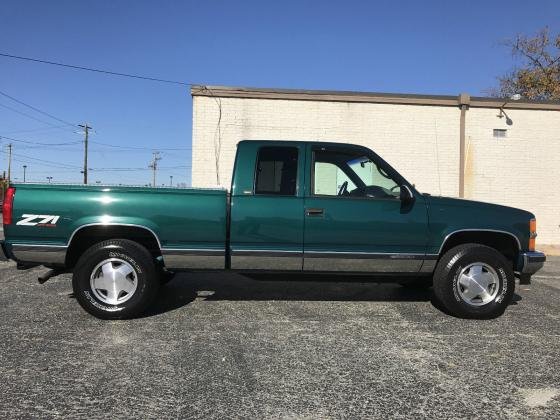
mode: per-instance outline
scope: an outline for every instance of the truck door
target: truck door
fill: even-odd
[[[302,270],[303,262],[303,227],[304,215],[303,208],[304,200],[302,187],[304,179],[305,145],[299,143],[249,142],[241,142],[238,147],[231,202],[230,227],[230,252],[232,269],[252,270]]]
[[[400,199],[400,186],[407,183],[391,167],[368,149],[351,146],[329,146],[325,147],[309,145],[308,158],[311,172],[305,204],[304,270],[313,271],[380,272],[416,272],[421,270],[425,259],[432,258],[425,255],[427,236],[427,210],[423,197],[407,185],[408,191],[415,195],[414,200],[406,203]]]

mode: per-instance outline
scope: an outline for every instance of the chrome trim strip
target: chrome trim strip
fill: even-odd
[[[31,248],[35,248],[35,247],[39,248],[43,247],[48,248],[62,248],[66,249],[68,245],[60,245],[40,244],[17,244],[11,243],[12,248],[14,247]]]
[[[225,255],[225,249],[215,249],[193,248],[184,249],[176,248],[161,248],[162,254],[173,255]]]
[[[41,244],[37,245],[23,244],[11,244],[11,252],[16,260],[24,262],[30,262],[44,264],[64,264],[65,262],[67,246],[51,245],[45,245]]]
[[[432,271],[440,255],[434,254],[395,253],[356,252],[338,251],[309,251],[281,250],[231,250],[231,269],[296,270],[321,271],[392,272],[422,272],[421,267],[425,264],[428,272]]]
[[[427,259],[426,261],[425,259],[419,271],[421,273],[431,273],[434,271],[437,264],[437,259]]]
[[[475,228],[471,229],[460,229],[452,232],[447,235],[444,239],[439,249],[438,254],[441,254],[441,252],[447,240],[453,235],[460,232],[486,232],[503,233],[508,235],[514,238],[518,246],[518,251],[522,250],[521,244],[517,236],[508,231],[489,229],[478,229]]]
[[[329,252],[325,251],[304,251],[304,271],[339,271],[370,272],[394,272],[392,273],[428,272],[432,271],[440,255],[434,254],[410,253],[388,253],[333,251]],[[425,265],[425,271],[422,269]]]
[[[304,251],[304,257],[311,258],[331,258],[354,259],[371,259],[406,260],[422,260],[426,259],[426,254],[404,253],[386,253],[364,252],[331,251]]]
[[[161,250],[165,266],[170,269],[225,269],[225,250],[207,249],[175,249],[165,248]]]
[[[409,258],[402,259],[394,258],[361,258],[357,257],[349,258],[315,256],[311,258],[308,256],[304,258],[304,263],[303,267],[305,271],[324,271],[357,272],[362,272],[381,273],[385,272],[396,273],[402,273],[419,272],[423,262],[423,259]]]
[[[160,240],[156,233],[151,229],[145,226],[141,225],[134,224],[118,223],[92,223],[86,224],[81,226],[74,230],[69,239],[66,246],[70,246],[73,239],[77,232],[84,228],[94,226],[116,226],[135,227],[147,230],[154,236],[157,242],[160,249],[162,248]]]
[[[291,250],[271,249],[232,249],[232,252],[246,252],[265,253],[269,252],[286,253],[300,253],[303,251],[295,250]]]
[[[296,257],[303,258],[303,251],[289,250],[232,250],[231,253],[232,257],[235,256],[244,256],[267,257],[271,257],[285,258]]]
[[[301,271],[303,267],[303,250],[257,249],[231,249],[231,268],[235,270],[278,270]]]
[[[293,254],[285,254],[281,256],[279,254],[274,256],[254,255],[237,255],[231,255],[231,268],[235,270],[276,270],[301,271],[303,267],[303,259],[301,255],[293,256]]]

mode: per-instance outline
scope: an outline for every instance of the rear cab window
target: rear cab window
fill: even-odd
[[[258,195],[296,196],[297,192],[298,152],[298,147],[281,147],[268,146],[260,148],[258,152],[255,173],[255,178],[254,193]]]

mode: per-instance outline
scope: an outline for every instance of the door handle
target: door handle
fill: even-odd
[[[324,214],[324,209],[320,208],[307,208],[305,212],[306,216],[323,216]]]

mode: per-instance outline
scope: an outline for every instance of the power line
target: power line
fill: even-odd
[[[106,70],[68,64],[50,61],[27,57],[13,55],[4,53],[0,53],[0,56],[6,57],[14,59],[22,60],[58,66],[81,70],[125,77],[164,83],[181,85],[186,86],[190,86],[194,84],[192,83],[163,79],[146,76],[137,75],[117,72]]]
[[[18,139],[6,136],[0,135],[0,140],[2,139],[6,139],[12,141],[19,142],[27,144],[30,144],[44,146],[63,146],[76,144],[83,143],[80,141],[69,142],[61,143],[48,143],[38,142],[27,140]]]
[[[90,143],[101,145],[114,148],[126,149],[135,150],[147,150],[152,151],[156,148],[129,146],[113,145],[111,144],[94,141],[90,141]],[[190,147],[184,148],[159,148],[159,147],[156,149],[163,151],[174,151],[187,150],[191,150],[191,148]]]
[[[39,109],[22,101],[15,98],[9,95],[4,92],[0,91],[0,95],[4,96],[14,101],[35,111],[42,114],[47,116],[64,124],[69,126],[76,127],[76,124],[73,124],[66,121],[53,115]]]
[[[22,144],[24,145],[19,145],[18,150],[22,150],[41,151],[43,150],[60,152],[77,153],[83,151],[83,148],[73,148],[62,146],[54,146],[48,145],[50,146],[36,145],[30,145]]]
[[[77,172],[76,170],[66,169],[54,167],[51,168],[53,169],[43,170],[33,170],[29,169],[30,164],[31,163],[27,161],[14,158],[13,161],[16,162],[20,163],[29,165],[28,167],[28,172],[32,173],[28,175],[39,174],[47,173],[50,174],[76,174]],[[43,165],[48,167],[50,165]]]
[[[29,118],[47,125],[51,128],[56,128],[60,127],[40,119],[16,109],[0,103],[0,107],[2,107],[11,111]],[[67,126],[62,126],[65,127]]]
[[[81,140],[69,142],[57,143],[52,143],[32,141],[30,140],[18,139],[4,135],[0,135],[0,139],[4,138],[8,140],[29,144],[43,146],[62,146],[78,144],[84,143]],[[146,147],[128,146],[115,145],[111,144],[98,142],[89,140],[89,144],[90,143],[113,148],[126,149],[142,151],[148,151],[152,152],[155,148]],[[158,150],[165,151],[181,151],[192,150],[191,146],[182,148],[178,147],[176,148],[157,148]],[[99,153],[104,153],[108,151],[100,150],[91,150],[94,152]]]
[[[127,168],[118,167],[116,168],[90,168],[90,171],[104,171],[108,172],[131,171],[150,171],[154,169],[150,167],[144,168],[142,167],[138,167],[134,168],[135,167]],[[169,171],[167,170],[185,169],[190,168],[190,165],[183,165],[179,166],[163,167],[157,166],[157,170],[164,170]]]
[[[26,159],[39,162],[46,166],[51,166],[56,167],[62,169],[70,169],[79,170],[82,168],[75,166],[66,164],[62,164],[60,163],[42,159],[31,157],[30,156],[13,153],[13,157],[19,158]],[[7,154],[9,153],[1,150],[0,149],[0,153]],[[29,163],[19,159],[17,160],[20,161],[24,163]]]
[[[68,142],[54,143],[43,142],[11,137],[10,136],[0,135],[0,140],[4,139],[15,142],[22,143],[27,146],[21,146],[25,149],[40,149],[55,150],[71,152],[78,152],[83,149],[59,148],[62,146],[66,146],[82,144],[82,140]],[[89,140],[89,143],[93,143],[109,147],[122,149],[126,150],[130,147],[132,148],[128,152],[152,152],[155,148],[142,147],[126,146],[113,145],[104,143],[100,143]],[[191,150],[192,148],[188,147],[186,148],[169,148],[157,149],[165,151],[163,153],[170,151],[176,151]],[[110,152],[107,150],[92,149],[87,151],[90,153],[98,153],[102,154]]]
[[[66,128],[68,126],[64,125],[53,125],[55,126],[47,127],[43,127],[32,129],[17,130],[13,130],[5,132],[6,134],[23,133],[33,132],[49,130],[62,128]],[[8,106],[2,105],[0,103],[0,107],[1,106],[7,107]]]
[[[14,156],[21,158],[33,160],[48,165],[53,166],[57,166],[61,168],[68,169],[73,169],[80,170],[81,168],[77,166],[65,164],[60,163],[52,161],[36,158],[25,155],[19,154],[15,154],[14,152]]]
[[[162,151],[162,154],[166,154],[166,157],[173,158],[184,159],[184,157],[180,156],[176,153],[171,153],[172,151],[176,151],[176,149],[164,149],[153,147],[155,148],[137,149],[119,149],[128,153],[139,153],[143,154],[150,153],[156,149]],[[113,152],[113,150],[106,148],[92,149],[89,152],[94,153],[105,154]],[[177,149],[181,151],[191,150],[189,147],[184,149]],[[92,143],[91,139],[89,143]]]

